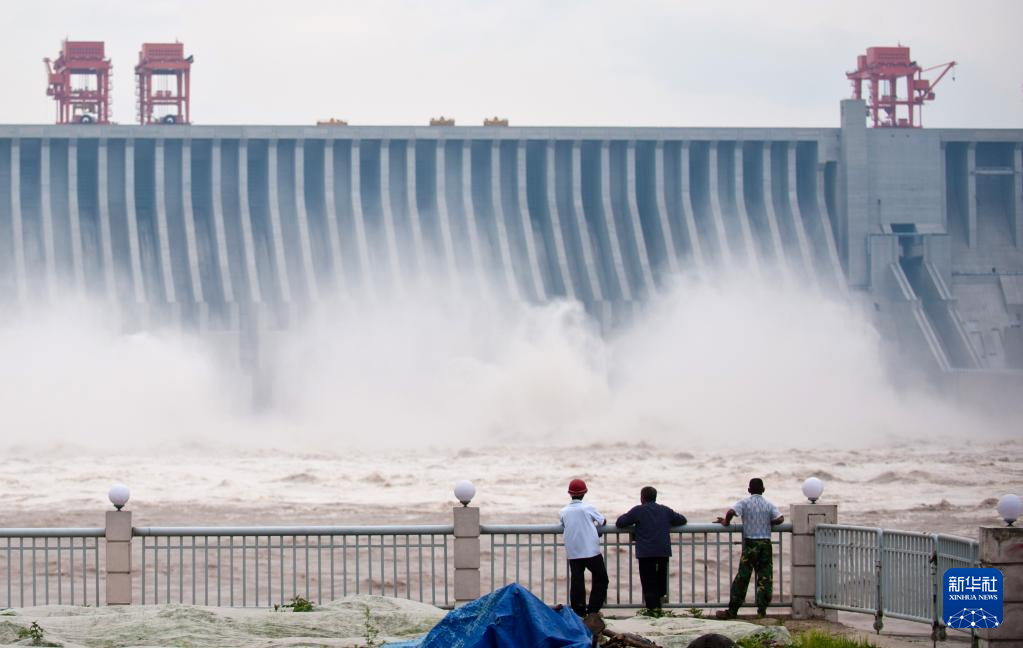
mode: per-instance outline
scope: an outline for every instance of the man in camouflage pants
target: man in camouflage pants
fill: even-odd
[[[742,517],[743,548],[736,576],[732,583],[728,610],[717,611],[716,617],[726,619],[735,618],[746,597],[750,578],[756,573],[755,596],[758,617],[764,616],[773,594],[773,565],[771,535],[771,526],[785,522],[776,505],[762,497],[765,490],[762,478],[752,478],[749,483],[749,497],[742,499],[726,512],[723,518],[717,518],[717,522],[727,527],[735,516]]]

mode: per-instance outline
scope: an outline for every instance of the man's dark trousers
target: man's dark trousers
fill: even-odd
[[[569,560],[571,580],[570,589],[570,606],[581,618],[590,613],[599,612],[603,606],[606,599],[607,589],[609,581],[603,556],[599,554],[593,557]],[[588,606],[586,602],[586,592],[584,576],[585,570],[589,570],[591,574],[591,588]]]
[[[751,575],[755,574],[755,603],[759,614],[764,614],[772,599],[773,589],[773,562],[771,541],[767,539],[746,539],[743,544],[743,548],[736,576],[731,586],[729,610],[734,616],[745,601]]]
[[[668,563],[669,557],[648,557],[637,559],[639,564],[639,573],[645,606],[648,610],[661,609],[663,596],[667,593]]]

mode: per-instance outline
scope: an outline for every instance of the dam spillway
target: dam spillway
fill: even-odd
[[[881,333],[937,371],[1023,368],[1023,131],[971,129],[867,129],[862,101],[843,101],[840,128],[673,128],[269,126],[0,126],[0,302],[4,307],[77,295],[108,301],[133,328],[168,322],[201,331],[235,331],[254,326],[285,330],[311,306],[334,295],[399,290],[408,278],[427,272],[537,303],[560,298],[577,299],[601,322],[611,327],[678,273],[708,273],[717,269],[763,272],[828,293],[851,294],[873,301]]]
[[[2,144],[10,183],[6,248],[13,252],[4,273],[6,297],[48,294],[70,287],[148,310],[181,312],[186,320],[205,309],[216,315],[261,304],[281,313],[336,290],[383,290],[436,260],[442,272],[467,278],[482,271],[495,272],[502,290],[536,302],[557,297],[576,298],[595,309],[642,299],[671,272],[713,265],[753,268],[774,261],[807,278],[839,285],[841,272],[822,193],[829,188],[817,152],[829,137],[821,131],[773,134],[790,139],[709,139],[701,134],[621,132],[539,132],[533,129],[463,129],[333,129],[275,128],[162,129],[165,133],[108,127],[116,132],[11,139]]]

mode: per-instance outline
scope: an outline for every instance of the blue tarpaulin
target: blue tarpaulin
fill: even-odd
[[[450,612],[425,636],[413,641],[387,644],[391,648],[591,648],[591,635],[579,617],[567,606],[556,612],[522,586],[513,583]]]

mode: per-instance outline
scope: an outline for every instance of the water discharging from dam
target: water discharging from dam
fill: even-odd
[[[852,304],[740,274],[705,280],[679,278],[664,293],[650,300],[629,324],[604,335],[578,302],[560,301],[538,304],[451,293],[445,281],[420,286],[414,293],[325,307],[267,346],[265,357],[272,403],[254,413],[250,405],[248,376],[222,360],[211,340],[169,329],[124,335],[96,304],[67,303],[6,319],[0,329],[0,411],[5,412],[5,445],[140,448],[186,446],[191,443],[340,450],[349,446],[454,445],[502,443],[561,444],[644,440],[667,446],[847,446],[894,438],[951,437],[969,428],[972,433],[1003,433],[996,423],[946,405],[931,393],[892,387],[880,335]]]
[[[0,203],[0,299],[21,304],[36,295],[55,296],[59,285],[115,303],[125,321],[139,328],[169,322],[206,331],[290,328],[310,307],[332,295],[401,290],[405,278],[431,271],[463,285],[483,286],[505,297],[540,303],[559,298],[580,301],[605,329],[627,320],[633,308],[677,273],[774,267],[785,277],[839,291],[846,288],[827,204],[835,189],[834,164],[820,158],[833,136],[823,130],[782,131],[762,141],[632,139],[645,130],[599,139],[573,138],[572,128],[549,139],[532,139],[551,132],[531,128],[509,140],[482,128],[440,136],[407,128],[333,132],[249,127],[171,130],[154,139],[154,131],[108,127],[108,138],[58,138],[68,131],[54,131],[49,137],[0,139],[0,190],[11,199]]]
[[[862,129],[862,112],[844,106],[842,129],[580,129],[205,127],[0,127],[0,402],[14,443],[233,439],[272,444],[302,437],[314,444],[445,443],[473,438],[554,440],[631,439],[797,443],[810,437],[844,443],[901,433],[927,436],[998,427],[971,417],[887,373],[906,354],[942,375],[1012,361],[1010,345],[989,344],[991,312],[1007,341],[1020,245],[1005,246],[1023,208],[967,181],[973,168],[1002,173],[1023,164],[1012,144],[941,143],[971,133],[912,132],[895,139]],[[975,272],[973,258],[984,258],[991,202],[1010,233],[998,239],[1002,274]],[[872,179],[869,156],[900,163],[907,180]],[[964,326],[948,283],[974,311]],[[948,232],[927,219],[944,218],[944,181],[948,180]],[[967,246],[960,246],[953,219],[963,220]],[[253,376],[259,411],[251,411]]]

